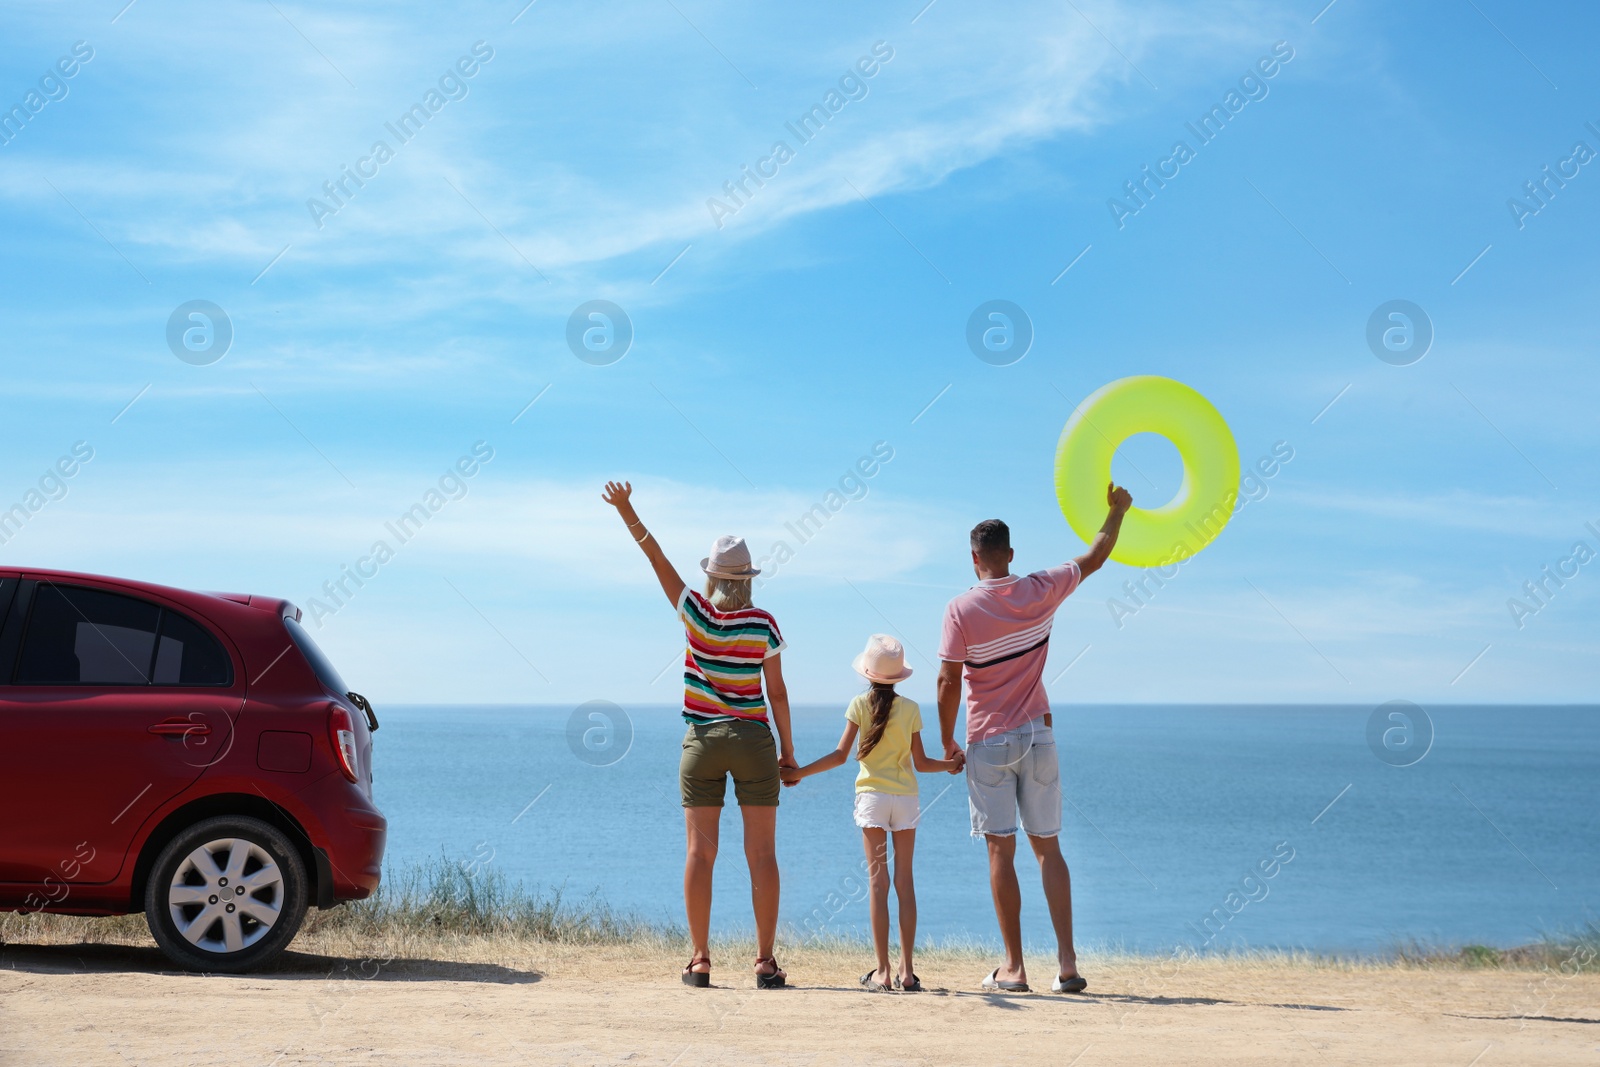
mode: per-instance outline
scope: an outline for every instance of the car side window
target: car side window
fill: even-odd
[[[152,676],[154,685],[228,686],[231,682],[231,663],[227,654],[214,638],[200,626],[184,616],[170,610],[164,610]]]
[[[231,663],[214,638],[186,617],[133,597],[78,586],[38,583],[18,656],[15,683],[25,685],[227,685],[231,682]]]
[[[32,607],[18,658],[16,677],[18,684],[74,684],[147,685],[161,611],[156,605],[134,598],[86,588],[41,582],[35,589]]]

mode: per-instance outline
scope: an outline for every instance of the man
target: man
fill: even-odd
[[[1088,984],[1078,973],[1072,933],[1070,874],[1058,844],[1062,812],[1058,760],[1047,694],[1042,681],[1053,615],[1066,597],[1109,558],[1132,498],[1126,489],[1110,483],[1107,490],[1108,516],[1087,552],[1073,561],[1022,577],[1009,573],[1013,556],[1007,524],[993,518],[979,523],[971,533],[972,561],[979,583],[949,602],[943,624],[937,698],[946,759],[963,751],[954,738],[964,677],[968,691],[966,764],[972,832],[987,841],[991,889],[1004,947],[1004,963],[983,980],[983,989],[1028,992],[1022,949],[1019,887],[1014,865],[1018,819],[1040,864],[1044,890],[1058,942],[1058,968],[1052,991],[1081,992]]]

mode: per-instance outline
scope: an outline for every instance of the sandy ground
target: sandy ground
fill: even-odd
[[[299,946],[268,973],[241,978],[172,973],[154,948],[92,944],[0,947],[0,1065],[199,1065],[286,1067],[297,1064],[778,1064],[1048,1064],[1065,1067],[1105,1064],[1396,1064],[1456,1067],[1600,1062],[1600,976],[1565,977],[1549,972],[1320,965],[1290,961],[1173,961],[1114,959],[1086,961],[1089,995],[984,995],[975,988],[986,969],[979,957],[930,955],[918,967],[929,993],[868,995],[854,981],[868,961],[837,951],[798,952],[785,960],[794,989],[757,992],[746,968],[724,953],[709,991],[683,987],[676,957],[631,955],[619,948],[480,945],[435,946],[434,958],[361,959],[328,947]],[[1048,989],[1049,967],[1041,959],[1030,974]]]

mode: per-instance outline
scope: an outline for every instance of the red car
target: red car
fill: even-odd
[[[196,592],[64,571],[0,569],[0,910],[96,915],[144,912],[156,942],[178,965],[202,971],[244,972],[283,950],[296,934],[309,904],[324,908],[370,895],[378,885],[388,823],[372,800],[372,732],[379,726],[368,702],[348,688],[299,622],[300,610],[281,598]]]

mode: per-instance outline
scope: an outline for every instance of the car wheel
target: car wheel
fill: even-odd
[[[181,833],[162,850],[149,876],[145,894],[145,911],[150,930],[163,952],[177,964],[190,970],[237,973],[255,968],[282,951],[297,933],[308,903],[308,878],[300,854],[280,830],[255,818],[226,816],[207,819]]]

